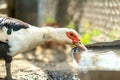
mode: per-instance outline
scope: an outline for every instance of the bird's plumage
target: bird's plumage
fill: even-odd
[[[24,22],[13,18],[7,17],[2,17],[4,18],[0,18],[0,28],[6,27],[8,29],[12,29],[13,31],[17,31],[23,28],[24,29],[28,28],[29,27],[27,23]]]
[[[78,36],[77,32],[71,29],[64,28],[60,28],[44,27],[41,28],[33,26],[19,20],[12,18],[0,18],[0,41],[5,42],[7,42],[10,47],[9,51],[11,52],[7,53],[11,56],[13,56],[21,52],[22,52],[35,48],[36,46],[44,44],[45,42],[54,41],[61,43],[71,43],[72,41],[67,37],[65,33],[68,32],[73,32]]]
[[[18,31],[14,32],[10,35],[9,35],[8,39],[8,43],[11,47],[10,46],[10,51],[9,55],[13,56],[21,52],[22,52],[35,48],[36,46],[45,44],[47,42],[51,41],[55,41],[61,43],[67,44],[68,42],[68,44],[73,43],[71,42],[73,41],[68,38],[67,37],[65,34],[66,31],[74,31],[70,29],[67,29],[63,28],[65,29],[54,28],[48,27],[44,27],[40,28],[29,25],[29,28],[25,29],[22,29]],[[62,30],[64,31],[61,31]]]
[[[19,31],[17,30],[29,28],[28,24],[19,20],[12,18],[8,17],[4,17],[2,18],[1,16],[0,21],[0,41],[5,42],[8,40],[8,36],[14,31]]]
[[[90,50],[86,51],[80,52],[79,48],[74,48],[72,51],[73,60],[75,64],[77,69],[82,71],[86,71],[85,72],[89,70],[120,70],[120,56],[116,55],[113,51],[109,51],[104,53],[96,53],[92,51],[88,51]],[[80,54],[77,56],[80,56],[79,62],[78,63],[75,59],[74,53],[75,54],[78,53]]]
[[[6,43],[0,41],[0,58],[4,58],[5,61],[8,62],[12,60],[9,60],[10,56],[6,54],[9,53],[9,45]]]

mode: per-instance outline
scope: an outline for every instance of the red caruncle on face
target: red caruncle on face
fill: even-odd
[[[79,42],[80,40],[78,36],[73,32],[66,32],[67,37],[72,40],[72,43],[75,44]]]

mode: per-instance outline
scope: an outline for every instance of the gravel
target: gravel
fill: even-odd
[[[32,70],[28,71],[19,71],[16,73],[17,72],[13,73],[14,77],[13,78],[17,80],[79,80],[81,79],[77,78],[77,76],[75,76],[71,73],[60,71],[50,71],[48,70],[44,71],[40,70],[36,71],[30,71]]]

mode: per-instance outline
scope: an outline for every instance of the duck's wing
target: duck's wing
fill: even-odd
[[[3,17],[5,18],[0,18],[0,28],[3,28],[4,27],[13,29],[13,31],[17,31],[23,28],[25,29],[29,27],[27,23],[24,22],[17,19],[12,18],[8,17]]]
[[[17,31],[21,29],[25,29],[29,27],[30,26],[26,23],[16,19],[8,17],[1,17],[0,20],[0,41],[5,42],[7,40],[8,34],[9,36],[12,32],[13,31]]]

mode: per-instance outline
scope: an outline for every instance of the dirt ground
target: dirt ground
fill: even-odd
[[[35,49],[36,50],[32,50],[30,51],[25,53],[19,54],[18,55],[14,57],[14,59],[12,63],[12,74],[14,79],[21,80],[80,80],[77,78],[77,74],[75,68],[73,66],[72,60],[70,54],[70,49],[72,48],[66,48],[60,47],[54,48],[56,47],[49,49],[51,48],[41,48],[40,46]],[[2,60],[0,60],[0,80],[5,80],[3,79],[5,76],[5,68],[4,61]]]

